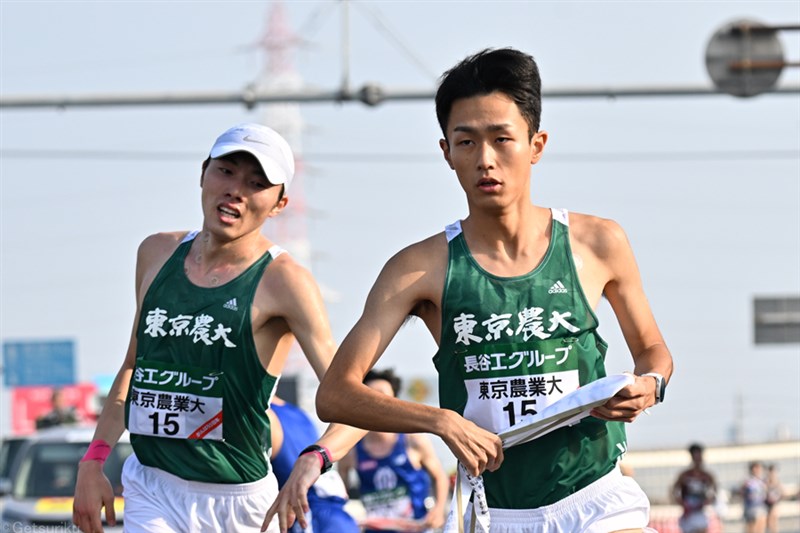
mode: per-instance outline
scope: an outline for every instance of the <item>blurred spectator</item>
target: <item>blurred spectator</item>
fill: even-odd
[[[427,435],[369,432],[346,457],[339,461],[339,468],[346,483],[349,479],[349,472],[355,470],[360,482],[359,491],[366,513],[365,532],[384,531],[427,531],[444,526],[446,505],[449,488],[449,479]],[[400,380],[390,368],[384,371],[369,371],[364,379],[364,383],[377,391],[396,397],[400,389]],[[433,489],[433,500],[431,504],[431,485]]]
[[[767,487],[765,482],[762,478],[763,472],[763,465],[759,462],[751,462],[749,465],[749,477],[745,482],[742,487],[744,517],[746,525],[745,529],[746,533],[764,533],[766,527],[767,509],[766,505]]]
[[[682,533],[707,533],[709,525],[709,520],[706,514],[706,506],[714,502],[716,494],[716,483],[712,474],[705,469],[703,462],[703,448],[700,444],[694,443],[688,447],[691,458],[691,466],[679,475],[673,487],[673,497],[682,506],[683,512],[679,522]]]
[[[61,390],[57,388],[53,390],[51,400],[52,406],[52,410],[48,413],[37,418],[36,423],[36,430],[67,424],[73,424],[80,421],[79,416],[74,406],[69,406],[65,404]]]
[[[271,400],[269,412],[271,436],[271,464],[280,488],[285,484],[301,451],[318,440],[319,434],[308,414],[300,408],[276,396]],[[348,498],[344,484],[337,470],[331,470],[321,475],[310,488],[307,495],[311,515],[307,517],[310,527],[304,530],[297,521],[288,529],[288,533],[359,533],[360,530],[354,519],[345,509]]]
[[[767,519],[766,530],[770,533],[778,533],[779,527],[778,503],[783,497],[783,488],[779,479],[777,465],[771,464],[767,467],[766,488],[766,497]]]

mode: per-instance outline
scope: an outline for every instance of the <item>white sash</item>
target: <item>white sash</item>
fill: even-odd
[[[585,385],[561,398],[535,415],[528,415],[520,422],[499,433],[502,440],[504,449],[531,441],[562,427],[571,426],[588,416],[593,408],[603,404],[625,387],[635,382],[635,376],[626,373],[608,376]],[[444,533],[465,533],[464,528],[465,514],[471,497],[474,493],[470,533],[489,533],[490,525],[490,515],[482,476],[472,477],[459,462],[457,469],[455,488],[447,520],[444,529]]]

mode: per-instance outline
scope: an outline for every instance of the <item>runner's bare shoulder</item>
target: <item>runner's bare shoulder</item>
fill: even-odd
[[[318,292],[318,286],[311,272],[299,262],[289,253],[280,253],[274,256],[269,268],[265,269],[260,282],[260,288],[265,290],[274,297],[283,298],[295,298],[307,296],[308,291]]]
[[[448,254],[447,241],[444,233],[442,232],[410,245],[404,248],[394,255],[386,264],[380,278],[388,277],[403,286],[413,285],[428,288],[437,294],[441,292],[447,266]]]
[[[614,220],[586,214],[571,212],[569,216],[570,235],[573,246],[589,252],[600,260],[606,260],[623,247],[629,246],[626,234],[621,226]]]
[[[176,249],[188,232],[182,231],[180,232],[166,232],[153,234],[144,239],[139,246],[137,256],[137,285],[139,289],[145,289]]]
[[[412,271],[422,271],[429,272],[434,269],[446,267],[448,253],[446,237],[443,231],[405,247],[397,253],[387,262],[387,266],[392,265],[396,265]]]

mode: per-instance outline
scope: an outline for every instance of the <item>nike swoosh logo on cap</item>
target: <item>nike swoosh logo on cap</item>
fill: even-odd
[[[246,141],[261,144],[266,146],[270,146],[270,144],[251,137],[247,135],[243,137],[243,141]]]

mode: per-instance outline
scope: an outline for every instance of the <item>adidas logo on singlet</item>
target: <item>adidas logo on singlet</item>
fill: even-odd
[[[548,291],[549,294],[554,294],[567,293],[568,291],[562,282],[559,279]]]
[[[237,301],[236,298],[233,298],[227,302],[223,305],[223,308],[228,309],[234,311],[238,311]]]

